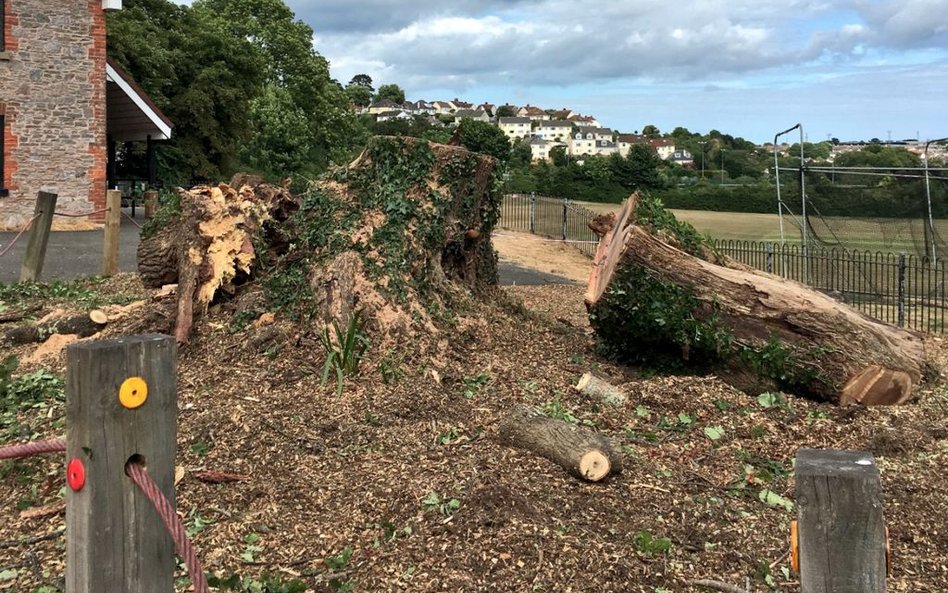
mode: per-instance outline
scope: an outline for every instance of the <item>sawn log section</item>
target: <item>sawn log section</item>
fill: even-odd
[[[692,315],[715,315],[721,328],[732,336],[734,348],[761,348],[770,343],[778,343],[795,352],[811,354],[811,364],[819,368],[821,380],[809,386],[810,394],[843,404],[857,402],[868,405],[901,403],[911,399],[914,387],[922,380],[927,368],[924,341],[921,335],[868,317],[840,302],[796,282],[750,269],[740,264],[725,261],[720,265],[692,256],[662,240],[662,233],[654,233],[637,224],[634,216],[638,197],[634,194],[619,213],[612,228],[606,231],[597,250],[585,300],[588,307],[594,306],[606,292],[618,271],[626,267],[637,267],[646,271],[650,278],[683,287],[692,292],[701,306]],[[737,356],[723,357],[719,374],[739,387],[753,369]],[[637,295],[624,295],[623,299],[635,299]]]

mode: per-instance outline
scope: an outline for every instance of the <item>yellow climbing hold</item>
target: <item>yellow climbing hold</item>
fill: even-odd
[[[119,395],[119,399],[122,405],[128,409],[134,409],[143,405],[147,398],[148,392],[147,384],[141,377],[130,377],[123,382],[120,388]]]

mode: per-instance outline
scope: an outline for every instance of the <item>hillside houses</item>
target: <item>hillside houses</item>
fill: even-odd
[[[595,117],[578,113],[570,109],[544,109],[531,105],[519,107],[505,103],[500,110],[494,104],[484,103],[477,105],[455,98],[449,101],[406,101],[402,106],[389,100],[378,101],[360,111],[377,117],[377,121],[406,120],[426,116],[433,125],[458,124],[467,119],[493,124],[498,127],[511,142],[528,141],[534,161],[548,159],[551,149],[561,145],[570,157],[576,158],[599,155],[604,156],[615,154],[626,157],[634,144],[646,145],[656,152],[660,158],[688,166],[692,163],[690,153],[676,150],[674,139],[654,138],[637,134],[617,134],[612,129],[603,127]],[[516,116],[497,116],[498,111]]]

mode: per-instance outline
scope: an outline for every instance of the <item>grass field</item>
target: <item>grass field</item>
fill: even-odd
[[[827,226],[835,231],[844,248],[861,250],[916,253],[917,245],[913,232],[918,238],[918,243],[924,244],[923,220],[919,219],[861,218],[827,217],[825,226],[815,219],[811,219],[817,233],[831,241],[833,237]],[[671,210],[678,219],[689,223],[702,233],[721,240],[743,240],[765,242],[780,242],[779,217],[775,214],[739,213],[686,210]],[[790,216],[784,216],[785,241],[789,243],[801,243],[801,229]],[[596,212],[617,211],[621,205],[584,202],[578,202],[584,207]],[[943,236],[948,236],[948,220],[939,219],[934,221],[937,232]]]

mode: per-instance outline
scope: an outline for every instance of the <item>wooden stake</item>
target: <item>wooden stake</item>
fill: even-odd
[[[801,449],[797,453],[795,467],[801,593],[884,593],[886,589],[886,541],[879,473],[872,455],[865,452]]]
[[[105,223],[104,240],[103,275],[110,276],[118,273],[120,228],[121,222],[121,192],[117,190],[108,190],[106,204],[108,209],[106,213]]]
[[[150,190],[144,192],[143,196],[144,198],[144,202],[145,216],[149,219],[153,217],[157,209],[158,199],[158,191]]]
[[[67,492],[66,592],[71,593],[101,593],[105,592],[166,593],[172,590],[175,565],[173,543],[156,511],[125,473],[126,463],[133,457],[142,460],[164,494],[174,503],[174,461],[176,450],[176,347],[171,337],[151,335],[71,345],[67,350],[67,467],[75,467],[78,459],[85,476],[81,489],[73,490],[76,474],[70,474]],[[131,384],[137,391],[131,399],[126,392],[120,402],[120,389]],[[143,392],[142,382],[125,380],[140,377],[148,391]],[[141,404],[133,408],[124,407],[131,401]]]
[[[20,281],[23,282],[39,280],[43,266],[50,232],[57,199],[57,194],[40,191],[38,195],[33,216],[40,216],[34,220],[30,229],[27,247],[21,268]]]

